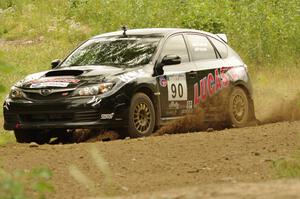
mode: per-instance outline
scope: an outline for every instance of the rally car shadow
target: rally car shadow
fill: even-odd
[[[64,132],[60,135],[51,139],[49,143],[53,145],[58,144],[71,144],[75,143],[92,142],[103,142],[116,140],[122,138],[118,132],[117,131],[93,129],[94,130],[88,129],[78,129],[67,132]]]
[[[229,128],[233,128],[228,123],[224,122],[209,122],[205,121],[204,112],[200,110],[192,114],[188,114],[181,118],[176,120],[171,121],[157,129],[151,136],[159,136],[167,134],[181,134],[195,132],[209,132],[223,130]],[[124,139],[129,139],[124,132],[127,130],[123,129],[117,129],[113,130],[101,129],[77,129],[69,131],[58,133],[58,136],[50,140],[49,144],[69,144],[87,142],[104,142],[117,140]],[[262,124],[257,120],[253,120],[246,126],[255,126]]]
[[[151,136],[160,136],[168,134],[180,134],[196,132],[213,132],[223,130],[231,127],[224,123],[209,123],[201,122],[199,115],[188,115],[182,118],[171,122],[157,129]],[[61,135],[55,138],[52,138],[49,144],[55,145],[58,144],[70,144],[79,143],[100,142],[106,142],[110,141],[126,139],[131,139],[123,134],[124,130],[100,130],[78,129],[75,130]],[[252,121],[248,126],[254,126],[260,123]]]
[[[152,136],[159,136],[167,134],[180,134],[194,132],[209,132],[222,130],[233,127],[224,122],[205,122],[203,110],[199,109],[193,114],[189,114],[179,119],[172,121],[161,127],[156,129]],[[126,129],[108,130],[103,129],[101,130],[78,129],[73,131],[67,132],[58,132],[59,136],[51,139],[50,144],[67,144],[87,142],[100,142],[111,141],[121,139],[128,139],[124,133]],[[300,120],[300,110],[299,106],[300,96],[299,94],[298,96],[290,100],[286,100],[282,102],[277,102],[276,107],[273,103],[269,114],[268,112],[265,117],[261,118],[261,121],[254,119],[245,126],[254,126],[286,121],[293,121]]]

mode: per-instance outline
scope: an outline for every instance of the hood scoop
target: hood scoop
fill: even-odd
[[[84,73],[84,71],[80,70],[57,70],[53,71],[50,71],[45,74],[45,77],[50,77],[65,76],[78,76]]]

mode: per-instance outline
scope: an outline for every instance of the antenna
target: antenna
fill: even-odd
[[[126,33],[127,29],[127,27],[126,26],[122,26],[123,34],[124,37],[127,37]]]

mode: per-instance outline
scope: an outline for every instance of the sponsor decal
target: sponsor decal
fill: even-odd
[[[78,83],[80,80],[72,78],[66,77],[58,77],[60,78],[54,77],[56,78],[51,77],[48,77],[44,78],[33,80],[29,82],[31,85],[30,84],[30,88],[37,88],[54,87],[58,87],[63,88],[67,87],[70,83]]]
[[[51,77],[45,77],[47,78],[43,78],[30,81],[30,83],[34,84],[37,83],[53,82],[58,82],[73,83],[77,83],[81,80],[77,79],[76,79],[68,77],[58,77],[60,78],[56,77],[55,78]]]
[[[91,104],[92,107],[93,105],[93,107],[99,104],[100,104],[100,103],[102,99],[97,98],[99,97],[93,96],[93,97],[89,102],[88,100],[87,104]]]
[[[133,71],[123,74],[118,77],[121,81],[125,82],[129,82],[138,77],[140,77],[144,75],[145,74],[143,70],[141,69],[140,69],[136,71]]]
[[[186,108],[187,110],[192,109],[193,109],[193,101],[189,100],[188,102],[187,100]]]
[[[167,81],[165,77],[163,76],[161,76],[160,78],[159,76],[159,80],[160,86],[165,87],[167,86]]]
[[[193,113],[193,109],[182,109],[180,113],[182,114],[186,114]]]
[[[227,75],[230,80],[234,81],[241,80],[248,81],[248,77],[246,69],[244,65],[239,66],[233,67],[234,66],[222,67],[221,70],[221,74],[223,73]]]
[[[68,96],[70,94],[68,92],[64,92],[63,94],[62,92],[62,96]]]
[[[187,88],[186,75],[184,74],[178,74],[180,75],[175,75],[169,76],[167,81],[168,93],[168,101],[186,101],[187,99]]]
[[[7,101],[6,100],[3,106],[6,110],[9,110],[10,103]]]
[[[233,68],[234,69],[228,71],[227,75],[228,73],[228,75],[232,80],[233,81],[241,80],[246,81],[248,81],[248,77],[246,71],[244,67],[237,67]]]
[[[109,113],[111,114],[101,114],[101,119],[104,120],[112,119],[114,115],[114,113]]]
[[[170,102],[168,107],[170,108],[168,109],[179,109],[180,107],[179,103],[177,102],[172,101],[173,102]]]
[[[178,114],[176,109],[171,109],[173,110],[167,110],[165,113],[166,115],[173,116]]]
[[[196,105],[200,103],[200,101],[204,102],[207,98],[212,96],[223,88],[228,87],[229,83],[229,81],[228,77],[223,71],[219,72],[219,69],[215,69],[214,74],[213,73],[209,73],[206,77],[202,78],[201,80],[194,84],[194,104]]]
[[[44,82],[42,83],[34,83],[30,85],[30,88],[38,88],[53,87],[57,87],[64,88],[68,86],[70,84],[67,82]]]

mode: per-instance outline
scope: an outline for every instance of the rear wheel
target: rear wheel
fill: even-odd
[[[138,93],[133,96],[133,97],[131,101],[130,109],[129,110],[129,119],[128,132],[129,136],[133,138],[147,136],[151,135],[154,129],[155,123],[155,113],[153,104],[151,100],[146,94],[142,93]]]
[[[249,121],[250,116],[249,105],[249,101],[247,95],[243,89],[239,87],[235,87],[232,91],[229,100],[229,116],[230,122],[233,127],[243,127],[247,125]]]
[[[26,143],[35,142],[39,144],[45,144],[50,142],[51,137],[49,132],[44,130],[32,130],[28,129],[24,130],[23,129],[21,130],[14,130],[15,137],[17,142],[20,143]]]

